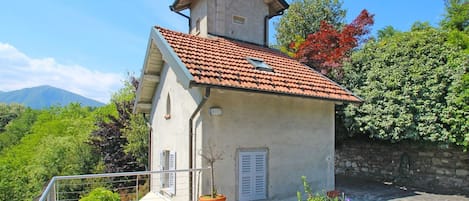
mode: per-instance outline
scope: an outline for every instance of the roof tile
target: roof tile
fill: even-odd
[[[212,38],[204,38],[172,31],[160,27],[156,27],[158,31],[162,34],[177,55],[185,65],[194,77],[194,84],[211,85],[225,87],[247,89],[282,94],[311,97],[334,100],[352,102],[361,102],[361,100],[353,94],[309,67],[275,50],[256,45],[241,42],[218,37]],[[247,57],[259,58],[273,68],[273,72],[257,70],[247,61]]]

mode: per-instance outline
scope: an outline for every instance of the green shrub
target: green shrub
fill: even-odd
[[[297,197],[298,201],[339,201],[339,199],[337,198],[329,198],[327,195],[318,193],[314,194],[310,186],[306,180],[306,176],[302,176],[302,180],[304,189],[304,193],[306,197],[305,200],[303,197],[301,192],[299,191],[297,191]]]
[[[87,195],[80,199],[80,201],[120,201],[120,199],[119,194],[113,192],[109,190],[102,187],[92,190],[88,195]]]

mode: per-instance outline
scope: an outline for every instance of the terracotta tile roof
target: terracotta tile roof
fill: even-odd
[[[255,45],[227,39],[218,37],[214,38],[202,38],[197,36],[185,34],[158,27],[155,27],[164,37],[187,68],[194,78],[194,85],[210,85],[222,87],[234,88],[289,95],[310,97],[350,102],[361,102],[361,100],[345,89],[322,75],[316,71],[281,53],[275,50]],[[259,58],[273,68],[275,72],[268,72],[255,69],[253,65],[247,61],[247,57]]]

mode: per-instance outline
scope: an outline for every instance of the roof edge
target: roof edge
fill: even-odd
[[[278,0],[285,8],[281,11],[288,9],[289,8],[289,4],[284,0]],[[176,0],[178,1],[180,0]]]
[[[141,75],[138,85],[136,93],[135,101],[133,107],[133,112],[134,114],[141,113],[145,113],[141,111],[140,112],[139,107],[141,96],[142,90],[144,83],[143,77],[147,68],[148,64],[148,62],[147,62],[151,54],[151,48],[152,40],[151,33],[148,39],[147,48],[147,50],[146,51],[142,69],[141,70],[140,77]]]
[[[174,72],[175,72],[178,79],[178,83],[179,81],[185,89],[189,88],[190,84],[190,82],[194,80],[194,78],[185,65],[177,55],[173,48],[171,47],[164,37],[155,26],[153,29],[152,27],[151,37],[160,51],[163,56],[164,61],[169,64],[170,67],[173,68]]]
[[[190,3],[186,5],[181,5],[183,6],[178,7],[178,5],[180,2],[180,0],[174,0],[174,2],[169,6],[172,12],[173,11],[181,11],[187,9],[190,5]],[[287,1],[285,0],[274,0],[280,3],[283,7],[282,9],[277,11],[276,13],[281,12],[289,8],[289,5]]]
[[[262,94],[276,95],[283,96],[295,97],[300,98],[304,98],[318,100],[328,101],[336,103],[348,103],[359,104],[363,102],[364,101],[360,98],[354,95],[359,101],[354,101],[338,99],[330,98],[326,98],[314,96],[310,96],[298,94],[280,93],[272,92],[249,88],[242,88],[227,86],[208,84],[203,84],[199,83],[191,82],[191,86],[202,87],[208,87],[222,89],[231,90],[235,91],[250,92]]]

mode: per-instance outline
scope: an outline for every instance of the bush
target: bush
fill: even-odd
[[[405,140],[428,141],[437,142],[445,144],[458,144],[467,146],[469,138],[466,134],[468,129],[467,124],[467,99],[466,86],[463,75],[467,72],[467,57],[461,50],[447,42],[448,34],[434,28],[426,28],[396,34],[378,41],[371,41],[351,55],[351,61],[344,64],[344,85],[366,101],[361,105],[348,105],[345,110],[345,123],[351,134],[366,134],[371,138],[387,140],[394,142]]]
[[[298,201],[339,201],[339,197],[331,198],[324,194],[320,194],[318,193],[314,194],[310,186],[306,180],[306,177],[304,176],[303,175],[302,179],[304,190],[304,194],[305,192],[306,199],[303,199],[302,193],[299,190],[297,193],[297,197]]]
[[[81,201],[120,201],[120,198],[118,194],[106,189],[102,187],[92,190],[88,195],[87,195],[79,200]]]

